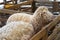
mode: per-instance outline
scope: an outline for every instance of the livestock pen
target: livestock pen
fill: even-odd
[[[25,12],[28,11],[29,14],[31,14],[32,13],[33,15],[34,11],[36,10],[37,6],[35,5],[36,3],[41,3],[33,0],[28,0],[28,1],[25,1],[18,4],[17,4],[17,0],[7,1],[5,0],[4,2],[0,3],[0,4],[4,4],[4,8],[3,9],[0,9],[0,26],[2,27],[3,26],[6,24],[6,22],[9,16],[15,13],[21,13],[21,12]],[[54,37],[52,36],[54,34],[54,30],[56,30],[56,28],[55,28],[56,25],[59,24],[60,21],[60,15],[57,15],[56,18],[53,19],[53,21],[52,21],[50,23],[45,26],[38,32],[34,36],[31,37],[30,40],[53,40]],[[53,12],[60,11],[59,4],[60,2],[56,2],[55,0],[54,2],[51,3],[53,4],[53,8],[50,10],[50,8],[49,9],[50,11],[52,10]],[[24,5],[31,5],[29,7],[25,7]],[[13,4],[10,4],[9,2],[13,2]],[[48,4],[48,2],[46,2]],[[14,3],[15,2],[15,3]],[[50,4],[50,3],[49,3]],[[29,11],[28,10],[29,10]],[[56,31],[55,31],[56,32]]]

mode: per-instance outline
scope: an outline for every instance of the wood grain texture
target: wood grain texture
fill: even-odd
[[[55,26],[60,20],[60,15],[58,15],[52,22],[47,25],[41,30],[30,39],[31,40],[37,40],[41,39],[44,35],[47,35],[44,33],[48,33],[47,32],[48,31]],[[46,40],[47,40],[47,39],[46,38]],[[47,31],[46,31],[46,30],[47,30]]]

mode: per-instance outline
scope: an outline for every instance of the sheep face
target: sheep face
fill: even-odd
[[[32,19],[32,23],[36,31],[37,30],[37,31],[40,30],[42,27],[48,24],[47,23],[49,23],[53,15],[51,12],[48,11],[48,8],[44,6],[41,6],[41,7],[37,8],[37,10],[35,11],[35,13],[34,12],[33,19]],[[38,30],[37,29],[38,29]]]
[[[43,11],[41,14],[42,19],[46,22],[48,22],[52,21],[53,14],[51,12],[44,10]]]
[[[40,19],[41,18],[46,22],[48,22],[52,20],[52,18],[53,14],[49,11],[47,7],[43,6],[41,6],[38,8],[37,9],[35,12],[36,18],[39,14]]]

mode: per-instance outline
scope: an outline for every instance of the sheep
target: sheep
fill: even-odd
[[[1,28],[0,29],[0,40],[29,40],[33,34],[34,30],[33,26],[29,23],[21,21],[16,21],[18,22],[12,22],[8,24],[7,24]]]
[[[35,31],[37,32],[43,28],[43,26],[47,25],[47,24],[53,20],[53,18],[52,20],[53,15],[49,10],[48,12],[48,8],[44,6],[42,6],[38,8],[37,9],[34,14],[32,19],[31,22],[33,26]]]
[[[33,16],[35,16],[35,15],[38,16],[38,15],[35,14],[39,14],[38,12],[41,11],[42,12],[41,10],[43,10],[44,7],[46,11],[49,13],[44,15],[48,15],[49,18],[51,18],[50,16],[52,15],[51,12],[48,11],[48,8],[44,6],[40,6],[40,7],[38,7],[38,8],[33,15],[27,14],[26,13],[17,13],[10,16],[7,21],[7,23],[6,24],[8,24],[9,22],[13,22],[13,21],[24,21],[24,22],[31,22],[31,20],[32,20]],[[43,15],[44,17],[46,17]],[[42,13],[43,14],[43,13]],[[40,14],[41,15],[41,14]]]
[[[42,26],[44,26],[52,20],[52,16],[54,15],[48,9],[47,7],[43,6],[38,7],[37,10],[34,13],[33,15],[27,14],[26,13],[17,13],[17,14],[14,14],[12,16],[9,17],[7,21],[7,24],[14,21],[24,21],[25,22],[31,23],[33,25],[35,31],[37,31],[38,32],[38,30],[40,30],[42,28]],[[37,30],[37,29],[39,29]]]
[[[14,21],[19,21],[30,22],[31,18],[32,20],[32,15],[24,13],[18,13],[11,15],[8,19],[6,24],[7,24]]]

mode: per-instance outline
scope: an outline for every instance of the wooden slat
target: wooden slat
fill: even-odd
[[[47,39],[48,40],[53,40],[56,36],[56,35],[58,32],[56,28],[55,28],[53,32]]]
[[[58,11],[59,9],[59,3],[57,2],[53,2],[53,11]]]
[[[13,5],[15,4],[14,1],[15,0],[11,0]]]
[[[49,30],[55,26],[60,20],[60,15],[58,15],[52,22],[47,25],[35,35],[29,40],[38,40],[42,38],[45,34],[45,30],[49,31]]]
[[[39,40],[40,39],[44,36],[46,32],[46,28],[43,28],[43,29],[39,31],[36,35],[35,35],[29,40]]]
[[[15,0],[15,4],[17,4],[17,0]]]
[[[12,10],[4,9],[0,9],[0,13],[10,14],[17,13],[21,13],[18,11]]]
[[[33,1],[25,1],[19,4],[17,4],[13,6],[9,7],[9,9],[13,9],[18,8],[23,5],[29,4]]]
[[[47,25],[47,29],[48,31],[54,27],[60,20],[60,15],[58,15],[52,22]]]
[[[0,17],[0,21],[6,21],[8,19],[3,18],[5,19],[1,18]]]
[[[34,13],[36,9],[36,4],[34,3],[37,3],[33,0],[31,6],[32,4],[32,12]]]
[[[45,34],[42,39],[42,40],[46,40],[48,37],[48,32],[49,31],[45,30]]]
[[[21,10],[21,11],[25,11],[25,12],[29,11],[30,8],[30,12],[31,11],[31,7],[29,8],[26,8]]]
[[[1,2],[0,5],[5,3],[3,2]],[[5,2],[8,3],[12,1],[10,1]]]

